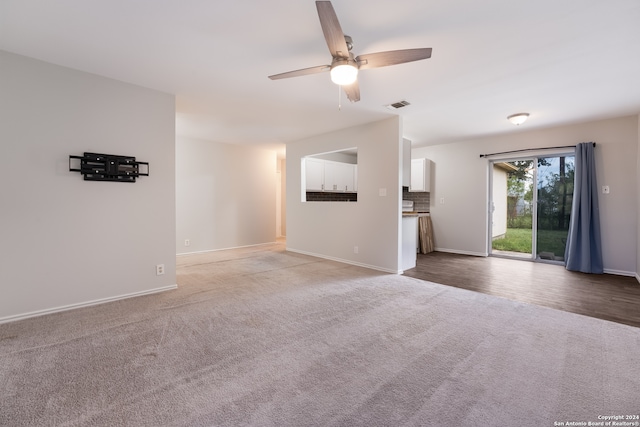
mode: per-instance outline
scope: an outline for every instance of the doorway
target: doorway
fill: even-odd
[[[574,153],[560,153],[552,155],[533,156],[524,158],[492,160],[489,164],[490,170],[490,180],[489,251],[490,255],[563,264],[573,197],[574,173]]]

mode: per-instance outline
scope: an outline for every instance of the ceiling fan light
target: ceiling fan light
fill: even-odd
[[[529,116],[529,113],[516,113],[518,114],[514,114],[507,117],[508,120],[515,125],[519,125],[525,122]]]
[[[335,65],[331,68],[331,79],[335,84],[343,86],[344,85],[349,85],[353,84],[356,80],[358,72],[358,68],[348,63],[343,64]]]

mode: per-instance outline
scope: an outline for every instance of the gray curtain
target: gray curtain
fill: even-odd
[[[574,190],[568,237],[565,252],[566,270],[602,274],[603,270],[601,239],[598,198],[598,190],[596,178],[595,159],[595,143],[589,142],[577,144],[575,155],[575,173]]]

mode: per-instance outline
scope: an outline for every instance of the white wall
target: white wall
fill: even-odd
[[[402,133],[400,118],[395,116],[390,119],[338,131],[287,144],[287,249],[391,272],[400,272],[401,174]],[[304,156],[349,148],[358,147],[358,202],[303,202],[303,190],[301,186],[301,161]],[[386,196],[380,196],[380,189],[386,190]],[[358,254],[354,253],[354,246],[358,246]]]
[[[487,254],[488,161],[478,155],[521,149],[574,145],[580,142],[596,141],[597,182],[599,186],[610,185],[611,193],[607,195],[600,194],[600,204],[604,267],[607,272],[623,274],[636,274],[636,256],[638,209],[638,115],[613,119],[598,121],[533,131],[524,131],[514,134],[481,138],[456,143],[414,148],[411,157],[427,157],[435,162],[435,186],[432,185],[431,207],[436,250],[483,255]],[[438,203],[442,197],[446,200],[444,204]]]
[[[637,240],[636,251],[637,255],[636,270],[636,278],[640,283],[640,273],[639,275],[640,267],[640,114],[638,117],[638,155],[637,160],[636,183],[638,191],[637,218]]]
[[[175,287],[175,189],[174,156],[175,111],[174,96],[0,51],[2,74],[0,81],[0,282],[2,293],[0,300],[0,322],[109,299]],[[82,155],[85,151],[130,156],[150,163],[150,177],[140,177],[136,183],[92,182],[83,180],[78,172],[69,172],[69,155]],[[165,264],[165,275],[156,276],[156,264]]]
[[[181,137],[177,137],[176,148],[176,212],[177,228],[175,249],[178,254],[222,249],[273,242],[276,238],[276,184],[277,160],[276,151]],[[190,239],[190,247],[185,247],[185,239]]]

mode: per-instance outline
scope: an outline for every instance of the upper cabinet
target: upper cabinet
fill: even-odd
[[[331,161],[325,161],[324,169],[325,177],[324,187],[325,191],[337,191],[352,192],[357,190],[356,177],[357,165]]]
[[[402,166],[402,187],[410,187],[411,183],[411,141],[403,138],[403,150],[402,157],[403,161]]]
[[[431,161],[428,159],[423,158],[419,159],[411,159],[411,179],[409,189],[410,192],[430,192],[430,177]]]
[[[357,192],[357,165],[313,158],[305,158],[305,167],[306,191],[313,191]]]
[[[305,158],[305,173],[306,191],[324,191],[324,161],[319,159],[309,158]]]

